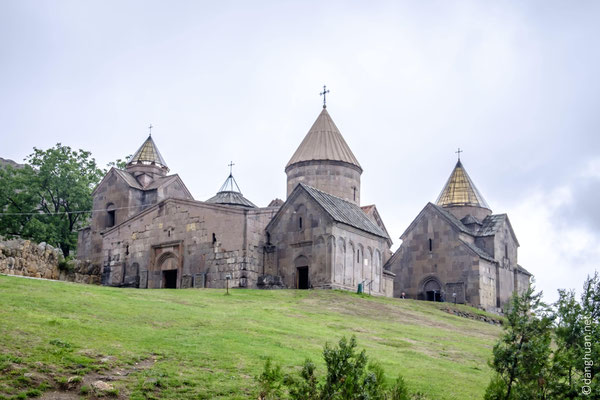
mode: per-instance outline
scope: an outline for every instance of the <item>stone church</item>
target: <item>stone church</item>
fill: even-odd
[[[521,293],[528,288],[531,274],[517,263],[518,241],[507,214],[494,214],[473,182],[459,159],[435,204],[428,203],[401,236],[402,244],[385,266],[395,273],[394,295],[424,300],[466,303],[494,312],[501,312],[515,290]]]
[[[360,283],[366,292],[376,295],[464,303],[499,312],[514,291],[521,291],[528,286],[531,275],[517,263],[518,241],[506,214],[493,214],[459,160],[436,203],[428,203],[402,235],[401,247],[392,255],[390,236],[375,205],[360,206],[362,168],[324,106],[314,123],[285,167],[287,178],[287,196],[285,201],[274,199],[267,207],[258,207],[243,195],[231,172],[215,196],[204,201],[195,200],[177,174],[168,175],[170,170],[150,135],[128,162],[124,170],[112,167],[93,192],[93,213],[90,226],[79,231],[78,258],[88,260],[102,270],[102,284],[146,288],[222,288],[226,286],[244,288],[327,288],[356,291]]]
[[[102,268],[102,283],[106,285],[145,288],[221,288],[225,287],[256,288],[282,287],[303,289],[314,288],[335,288],[355,291],[360,283],[371,295],[392,296],[394,274],[383,267],[390,257],[392,242],[375,205],[360,207],[362,168],[324,106],[321,112],[285,168],[287,176],[287,197],[285,201],[275,199],[266,207],[259,207],[243,196],[231,172],[215,196],[204,201],[195,200],[177,174],[169,175],[169,168],[150,135],[128,162],[124,170],[112,168],[93,191],[93,213],[89,226],[79,231],[78,258],[88,260]]]

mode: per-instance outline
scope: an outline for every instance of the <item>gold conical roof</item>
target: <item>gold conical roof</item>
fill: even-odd
[[[289,166],[304,161],[323,160],[328,160],[345,162],[356,166],[362,169],[358,161],[352,152],[327,111],[324,107],[322,111],[290,160],[286,166],[286,170]]]
[[[139,163],[146,164],[154,164],[164,168],[169,169],[168,168],[157,147],[151,136],[149,136],[139,149],[135,153],[131,159],[127,164],[130,165]]]
[[[456,165],[438,198],[436,204],[443,207],[462,206],[472,206],[485,208],[491,210],[489,206],[470,178],[463,166],[460,160],[459,160]]]

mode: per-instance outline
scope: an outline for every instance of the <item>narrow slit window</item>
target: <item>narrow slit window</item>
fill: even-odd
[[[433,248],[433,239],[430,238],[429,241],[429,251],[432,252]]]
[[[303,227],[303,220],[301,216],[299,219],[299,229],[302,229]]]
[[[107,207],[107,212],[106,227],[113,227],[116,223],[116,212],[114,204],[110,203]]]

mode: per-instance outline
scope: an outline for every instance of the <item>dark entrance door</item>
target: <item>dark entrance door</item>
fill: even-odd
[[[163,288],[176,288],[177,282],[177,270],[175,269],[173,270],[167,270],[163,271]]]
[[[442,301],[441,296],[441,286],[438,281],[434,279],[429,279],[424,285],[423,292],[425,293],[425,297],[427,301],[438,301],[436,302]]]
[[[440,302],[441,300],[441,296],[440,292],[436,291],[427,291],[426,294],[427,301],[431,301]]]
[[[298,274],[298,289],[308,289],[309,287],[308,274],[308,268],[307,266],[305,267],[299,267],[297,268]]]

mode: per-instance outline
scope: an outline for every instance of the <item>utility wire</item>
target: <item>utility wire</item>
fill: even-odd
[[[43,211],[35,212],[14,212],[16,213],[8,212],[0,212],[0,216],[21,215],[59,215],[72,214],[76,214],[91,213],[89,214],[100,212],[106,212],[106,209],[99,209],[97,210],[88,210],[72,211],[50,212],[41,212]],[[110,211],[117,210],[137,208],[139,207],[131,206],[129,207],[110,208]]]

